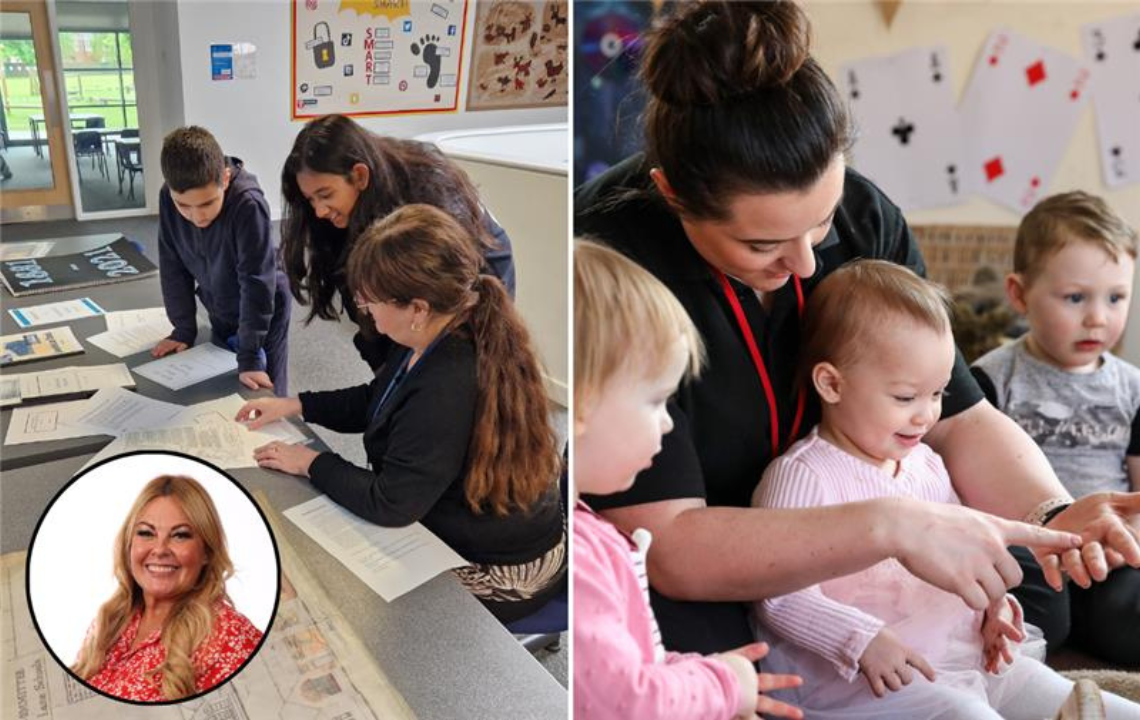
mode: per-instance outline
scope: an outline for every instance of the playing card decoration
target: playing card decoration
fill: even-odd
[[[955,105],[945,47],[911,48],[895,55],[858,60],[842,67],[840,77],[857,126],[857,139],[852,152],[854,167],[872,180],[905,211],[958,204],[966,193],[962,179],[963,145],[961,127]]]
[[[1092,71],[1092,92],[1104,182],[1110,189],[1140,182],[1140,14],[1107,20],[1083,26],[1081,34],[1085,61]]]
[[[990,34],[977,61],[967,89],[959,108],[965,140],[964,182],[971,190],[1023,214],[1048,192],[1049,185],[1074,131],[1081,111],[1090,96],[1091,71],[1069,55],[1037,43],[1006,28],[1000,28]]]

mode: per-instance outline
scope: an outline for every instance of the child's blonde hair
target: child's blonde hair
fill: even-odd
[[[576,239],[574,254],[574,396],[576,407],[586,391],[598,392],[622,367],[634,367],[646,377],[653,377],[666,371],[671,351],[679,338],[683,343],[689,356],[687,372],[693,376],[698,374],[703,361],[703,345],[696,327],[676,297],[654,276],[616,251],[589,240]]]
[[[949,312],[951,297],[942,286],[921,277],[907,267],[883,260],[860,259],[847,263],[826,277],[813,291],[806,305],[800,367],[801,379],[808,383],[812,369],[820,362],[828,362],[840,368],[858,361],[870,348],[869,340],[877,329],[901,318],[913,321],[940,334],[951,331]]]
[[[1118,262],[1122,253],[1136,260],[1140,246],[1137,233],[1101,198],[1079,190],[1046,197],[1038,202],[1022,220],[1018,228],[1014,251],[1014,272],[1021,275],[1027,287],[1039,276],[1047,260],[1066,246],[1075,241],[1088,242],[1102,249]]]

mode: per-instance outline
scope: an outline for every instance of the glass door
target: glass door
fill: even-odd
[[[43,207],[51,208],[51,217],[73,216],[64,132],[60,120],[59,103],[45,2],[32,0],[5,0],[0,17],[0,96],[2,111],[0,115],[0,206],[6,218],[30,213],[29,217],[43,216]]]
[[[105,216],[92,214],[143,209],[146,204],[128,5],[127,0],[108,0],[96,3],[56,0],[55,19],[63,85],[73,147],[76,157],[75,172],[79,205],[75,208],[80,219]]]

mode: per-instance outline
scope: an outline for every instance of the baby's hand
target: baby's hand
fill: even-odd
[[[912,682],[915,668],[929,680],[933,682],[935,678],[934,670],[923,657],[906,646],[889,629],[883,628],[869,643],[859,661],[860,670],[866,678],[872,690],[877,697],[883,697],[887,690],[897,691]]]
[[[1020,643],[1025,637],[1022,607],[1012,596],[1007,595],[993,603],[986,610],[981,629],[983,638],[983,648],[986,671],[995,674],[999,671],[1000,661],[1004,660],[1007,664],[1013,662],[1012,643]]]
[[[800,686],[803,679],[796,675],[785,675],[755,672],[754,663],[768,654],[769,646],[765,643],[753,643],[713,657],[728,666],[736,676],[741,690],[737,710],[736,718],[755,718],[762,713],[766,716],[793,718],[797,720],[803,717],[802,711],[791,705],[766,697],[764,693],[774,690]]]

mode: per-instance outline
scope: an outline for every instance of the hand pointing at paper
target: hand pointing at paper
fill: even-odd
[[[300,400],[294,396],[285,398],[260,398],[249,401],[240,408],[234,420],[246,424],[249,430],[257,430],[275,421],[291,417],[299,417],[303,411]]]

